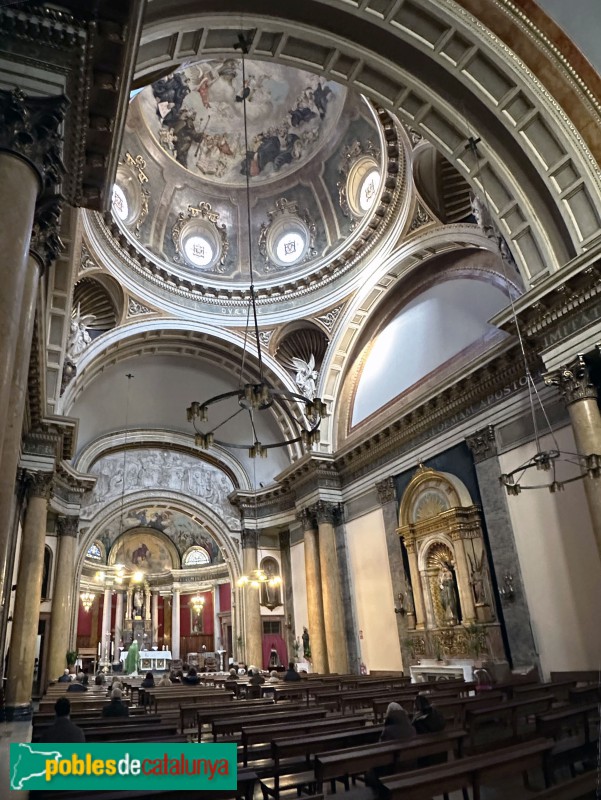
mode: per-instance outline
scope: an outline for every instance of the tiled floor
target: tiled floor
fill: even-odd
[[[31,722],[13,722],[11,723],[0,723],[0,798],[8,800],[25,800],[29,797],[29,792],[23,791],[9,791],[10,787],[10,773],[9,769],[10,747],[10,742],[26,742],[31,740]]]

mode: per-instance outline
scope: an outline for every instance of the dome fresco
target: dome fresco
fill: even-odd
[[[269,62],[247,62],[243,80],[241,60],[235,59],[203,61],[189,66],[153,83],[142,91],[137,100],[149,129],[164,150],[182,166],[205,181],[236,186],[244,186],[247,171],[254,184],[277,180],[282,173],[294,172],[308,163],[333,133],[338,123],[345,103],[346,89],[339,84],[327,82],[315,75]],[[245,155],[243,99],[247,101],[248,151]]]
[[[250,183],[250,236],[255,284],[267,287],[308,276],[332,260],[362,234],[378,204],[385,165],[383,134],[375,108],[360,95],[335,83],[303,71],[273,63],[246,60],[244,81],[240,58],[197,62],[156,81],[131,99],[113,197],[112,218],[129,242],[145,257],[181,280],[201,280],[205,286],[241,287],[249,284],[249,248],[246,183]],[[245,153],[244,104],[247,109],[248,147]],[[361,180],[366,170],[373,174],[368,186]]]

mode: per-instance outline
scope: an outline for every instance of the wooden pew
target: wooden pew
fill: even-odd
[[[488,781],[507,775],[523,774],[527,783],[529,769],[542,769],[545,779],[545,786],[549,786],[549,776],[545,760],[553,745],[551,740],[537,739],[525,743],[502,748],[479,755],[460,759],[446,764],[430,766],[425,769],[407,772],[397,776],[383,777],[381,781],[387,793],[388,800],[429,800],[436,795],[472,788],[472,800],[481,800],[481,786]]]
[[[598,776],[596,770],[591,770],[582,774],[575,778],[539,792],[532,796],[530,800],[592,800],[598,785]]]
[[[261,699],[239,702],[235,700],[223,707],[217,706],[213,704],[208,705],[201,702],[192,704],[180,704],[180,725],[182,732],[187,727],[196,727],[199,723],[199,712],[202,712],[202,724],[210,724],[213,719],[223,716],[230,715],[235,715],[243,712],[248,713],[253,713],[254,709],[263,710],[268,710],[274,706],[273,699]],[[298,704],[293,708],[301,708]]]
[[[445,754],[448,759],[450,753],[460,758],[463,751],[463,742],[467,735],[465,730],[417,736],[412,740],[379,742],[358,747],[351,747],[339,751],[323,752],[317,755],[315,761],[315,773],[318,790],[328,781],[343,780],[348,791],[348,778],[364,774],[370,770],[380,767],[390,767],[392,772],[397,767],[401,768],[404,764],[417,762],[419,758]]]
[[[548,711],[555,699],[554,695],[547,694],[539,697],[510,701],[493,705],[486,705],[482,707],[467,708],[465,713],[467,725],[470,732],[470,737],[473,745],[478,727],[484,722],[503,720],[511,727],[511,733],[514,738],[518,736],[518,724],[520,717],[541,713]]]
[[[275,703],[283,699],[296,698],[300,696],[306,697],[306,705],[310,706],[310,695],[314,693],[316,687],[315,683],[308,681],[284,683],[281,685],[264,685],[260,686],[262,694],[267,688],[272,696]]]
[[[274,725],[283,724],[288,720],[292,723],[324,719],[326,715],[326,710],[318,707],[308,709],[303,705],[299,710],[295,711],[290,710],[271,712],[263,714],[242,714],[234,716],[219,717],[211,722],[211,732],[213,736],[213,741],[217,742],[219,736],[233,735],[242,731],[242,727],[251,725],[257,727],[264,725]]]
[[[583,704],[597,703],[601,701],[601,687],[597,685],[587,685],[578,687],[569,690],[569,700],[570,704],[582,703]]]
[[[179,706],[188,702],[196,704],[204,704],[210,706],[222,706],[230,703],[233,698],[233,692],[215,692],[209,690],[208,695],[206,689],[195,687],[190,687],[182,691],[178,689],[174,690],[169,694],[163,693],[154,693],[150,695],[150,706],[155,713],[169,709],[176,710],[179,717]]]
[[[312,768],[307,772],[311,756],[330,751],[334,748],[352,747],[374,743],[378,740],[383,728],[379,726],[361,728],[300,737],[290,737],[271,740],[271,749],[274,767],[273,774],[261,779],[261,786],[264,797],[271,795],[278,797],[280,792],[291,788],[298,789],[303,786],[312,786],[316,779]],[[302,755],[302,761],[290,763],[290,760]],[[282,767],[286,769],[286,774],[282,774]]]
[[[95,716],[76,718],[76,724],[86,732],[87,728],[92,728],[104,726],[108,727],[114,726],[118,723],[121,726],[138,726],[142,724],[146,727],[160,725],[161,721],[161,717],[144,715],[143,717],[139,716],[118,718],[106,718]],[[51,719],[45,719],[41,721],[34,719],[33,724],[31,742],[38,742],[40,737],[54,722],[54,717]]]
[[[241,740],[243,751],[243,764],[247,767],[249,747],[256,744],[270,742],[277,738],[281,738],[290,733],[290,727],[288,723],[284,724],[265,726],[255,726],[251,725],[241,727]],[[333,717],[326,719],[299,721],[295,723],[296,734],[317,734],[347,730],[354,727],[358,728],[366,723],[365,718],[354,718]]]
[[[554,739],[555,745],[551,752],[550,759],[553,768],[566,764],[570,769],[573,778],[575,775],[574,762],[585,760],[595,756],[597,747],[597,737],[591,736],[591,726],[593,722],[599,722],[599,706],[595,704],[570,706],[536,716],[536,731],[541,736]],[[573,735],[579,729],[583,733]]]

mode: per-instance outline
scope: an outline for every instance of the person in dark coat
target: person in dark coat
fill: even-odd
[[[63,675],[62,675],[58,678],[58,682],[65,682],[70,683],[71,681],[71,677],[68,669],[65,669]]]
[[[102,718],[119,717],[129,717],[129,709],[122,701],[122,690],[117,688],[112,690],[110,702],[103,707],[102,712]]]
[[[43,743],[85,743],[85,735],[81,728],[74,724],[70,718],[70,711],[71,705],[69,699],[65,697],[60,697],[56,702],[54,707],[55,713],[55,719],[52,725],[41,735],[40,740]]]
[[[75,681],[67,688],[67,692],[87,692],[88,690],[87,686],[84,685],[85,676],[83,672],[78,673]]]
[[[197,685],[200,683],[200,679],[198,676],[197,671],[194,667],[190,667],[187,675],[183,678],[182,683],[188,685]]]
[[[438,709],[431,705],[429,698],[423,693],[419,693],[415,699],[414,708],[414,715],[412,720],[412,724],[418,734],[427,734],[439,732],[445,729],[446,722],[444,716]]]
[[[141,688],[154,688],[155,684],[153,672],[147,672],[145,677],[141,683]]]
[[[284,675],[282,680],[286,682],[297,682],[301,680],[300,676],[295,669],[294,662],[289,662],[288,669]]]
[[[381,734],[380,739],[381,742],[390,741],[408,741],[415,737],[416,733],[406,712],[398,703],[393,702],[388,705],[385,716],[384,723],[384,729]],[[391,765],[387,767],[379,767],[369,770],[365,776],[365,783],[377,792],[379,796],[385,796],[386,791],[380,781],[380,778],[391,774],[395,771],[395,767]]]
[[[249,674],[250,678],[249,683],[250,685],[255,686],[261,685],[265,683],[265,678],[261,674],[259,670],[255,667],[249,670]]]

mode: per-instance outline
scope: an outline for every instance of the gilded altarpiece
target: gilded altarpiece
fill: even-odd
[[[398,532],[407,551],[411,586],[405,606],[408,628],[408,649],[414,660],[424,657],[443,659],[504,659],[504,650],[496,614],[479,508],[473,502],[465,485],[455,476],[420,465],[405,491],[400,506]]]

